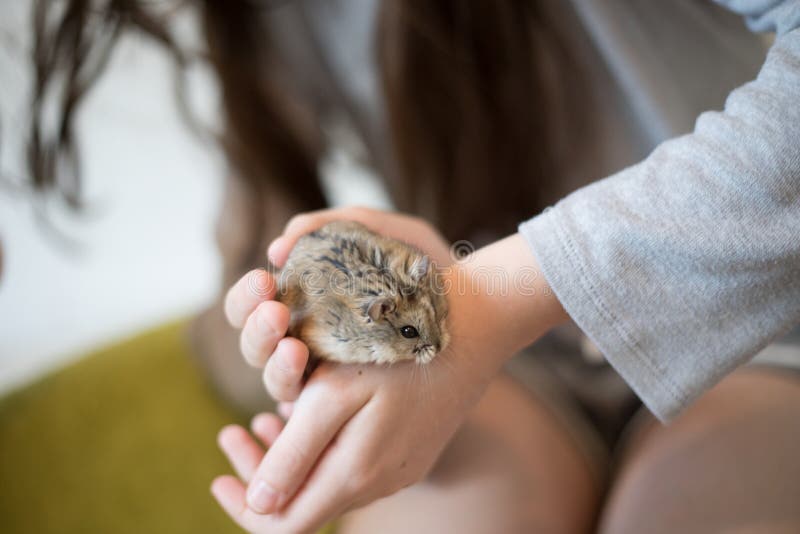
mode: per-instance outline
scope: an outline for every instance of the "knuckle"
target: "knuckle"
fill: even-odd
[[[343,366],[332,362],[321,361],[314,371],[312,376],[312,380],[320,384],[321,388],[332,388],[336,389],[344,387],[352,387],[352,369],[348,366]]]
[[[329,365],[323,361],[313,372],[306,382],[303,391],[303,395],[313,399],[317,403],[337,406],[341,409],[351,407],[364,401],[365,392],[361,388],[353,387],[352,370],[347,366]]]
[[[337,380],[319,380],[315,388],[321,401],[339,406],[349,406],[352,401],[352,394],[349,389],[342,384]]]
[[[373,487],[378,478],[376,468],[361,464],[357,464],[353,469],[351,469],[347,479],[346,488],[353,494],[361,494]]]
[[[256,316],[257,320],[256,322],[262,334],[266,337],[270,337],[277,334],[277,329],[274,323],[276,318],[275,315],[275,311],[270,301],[266,301],[259,304],[256,309]]]
[[[276,342],[276,338],[282,337],[285,333],[289,322],[289,314],[288,309],[283,304],[273,301],[268,300],[260,303],[256,308],[255,313],[255,325],[257,327],[259,339],[264,343],[271,341]]]

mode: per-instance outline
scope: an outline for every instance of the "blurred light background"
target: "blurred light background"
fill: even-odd
[[[0,170],[4,174],[0,194],[0,239],[3,261],[0,277],[0,393],[28,381],[101,344],[178,317],[190,315],[210,301],[218,290],[220,267],[213,240],[213,226],[225,169],[218,149],[194,136],[180,117],[175,98],[173,65],[155,45],[136,35],[124,35],[106,71],[78,114],[77,127],[81,148],[87,208],[83,214],[71,215],[55,201],[47,205],[53,227],[64,232],[78,247],[69,247],[36,219],[33,196],[18,187],[23,161],[31,79],[31,1],[5,1],[0,18]],[[190,72],[190,102],[200,116],[213,123],[217,104],[216,90],[208,72]],[[181,20],[178,28],[187,40],[196,36],[193,20]]]

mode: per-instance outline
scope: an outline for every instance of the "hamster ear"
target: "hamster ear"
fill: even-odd
[[[391,297],[381,296],[375,298],[368,302],[366,309],[366,313],[371,320],[377,321],[386,315],[394,311],[395,309],[395,302]]]
[[[427,274],[430,267],[430,261],[429,256],[423,255],[415,259],[409,268],[409,276],[416,282],[420,282]]]

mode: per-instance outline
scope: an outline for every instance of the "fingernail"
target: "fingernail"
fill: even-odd
[[[249,486],[247,497],[248,505],[254,510],[261,513],[268,513],[272,511],[276,504],[277,500],[277,493],[263,480],[258,480]]]

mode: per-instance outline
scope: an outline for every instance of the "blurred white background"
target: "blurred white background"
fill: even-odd
[[[86,99],[77,124],[82,151],[88,211],[75,218],[56,206],[51,211],[54,225],[81,243],[80,252],[71,254],[35,221],[31,196],[12,187],[0,187],[0,239],[4,264],[0,278],[0,392],[12,388],[103,344],[175,318],[187,316],[208,303],[217,292],[220,266],[213,241],[213,226],[225,168],[217,149],[194,138],[179,116],[174,97],[172,65],[157,47],[139,35],[126,35],[118,47],[104,76]],[[0,119],[2,126],[0,169],[11,181],[19,180],[30,83],[30,1],[3,1],[0,21]],[[191,78],[191,100],[202,116],[213,119],[217,108],[217,91],[206,72],[195,72]]]

